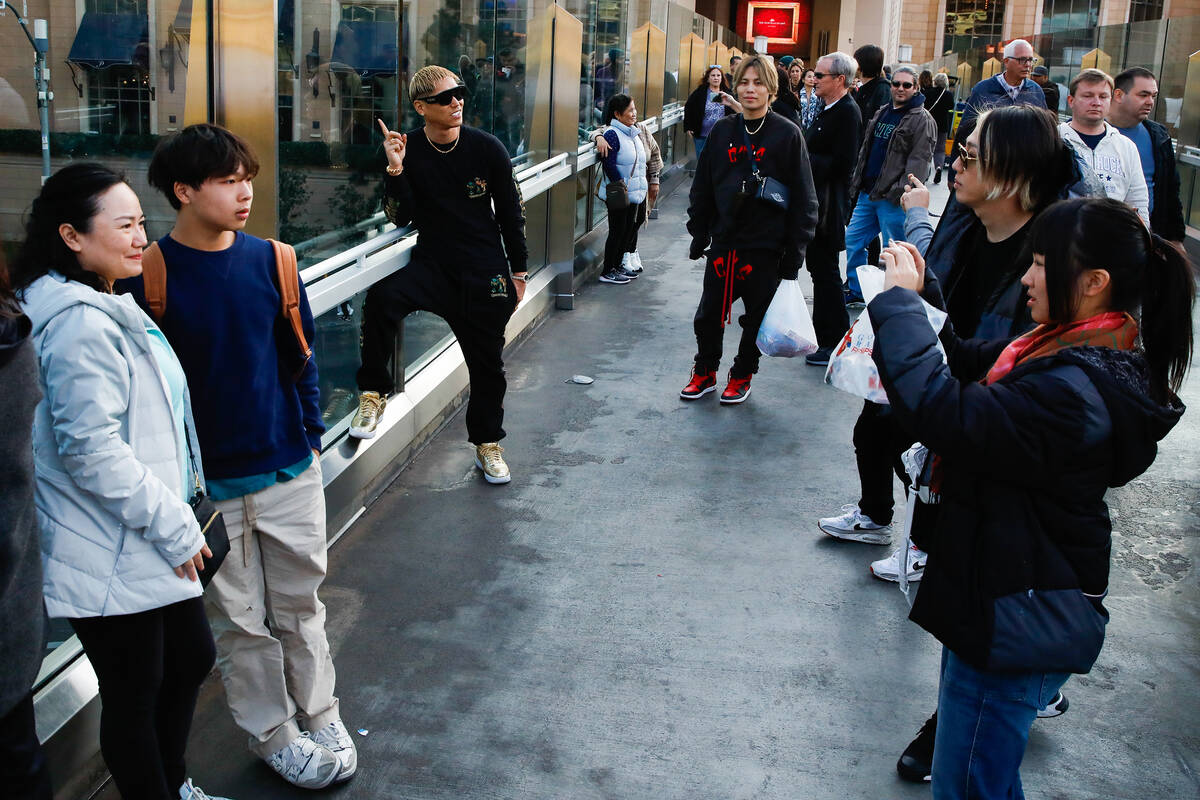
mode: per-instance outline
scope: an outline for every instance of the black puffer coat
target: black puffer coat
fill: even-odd
[[[895,287],[877,296],[868,308],[877,336],[873,355],[893,409],[901,424],[943,459],[941,502],[937,513],[924,517],[935,529],[922,534],[930,558],[910,618],[977,669],[1000,671],[1087,672],[1099,652],[1107,615],[1101,604],[1108,582],[1111,525],[1104,497],[1108,488],[1125,484],[1145,471],[1156,457],[1157,444],[1179,420],[1184,408],[1175,397],[1167,406],[1151,401],[1145,358],[1138,352],[1081,346],[1023,363],[991,386],[953,379],[936,348],[936,340],[916,293]]]

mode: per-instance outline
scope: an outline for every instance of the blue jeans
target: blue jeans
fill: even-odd
[[[847,260],[847,278],[852,292],[861,296],[860,289],[855,268],[868,263],[867,245],[882,232],[885,246],[888,239],[905,240],[905,212],[900,206],[892,203],[885,199],[872,200],[866,192],[860,192],[854,211],[845,233]]]
[[[1002,673],[977,670],[943,647],[932,775],[932,793],[935,800],[1024,800],[1019,771],[1032,724],[1039,709],[1048,704],[1068,678],[1067,673]]]
[[[700,155],[703,150],[706,143],[707,137],[694,137],[693,141],[694,141],[696,153],[697,160],[699,159]]]

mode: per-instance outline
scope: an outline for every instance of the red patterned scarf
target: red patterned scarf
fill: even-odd
[[[1120,350],[1132,350],[1138,334],[1137,322],[1126,312],[1106,312],[1086,319],[1064,324],[1052,325],[1041,325],[1010,343],[1003,351],[987,374],[983,382],[990,385],[1002,378],[1020,364],[1033,359],[1047,356],[1067,348],[1084,346],[1105,347]]]

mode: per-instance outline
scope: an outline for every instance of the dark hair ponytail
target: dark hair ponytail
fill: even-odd
[[[1192,312],[1195,296],[1195,280],[1188,259],[1169,243],[1150,232],[1130,206],[1109,198],[1081,198],[1056,202],[1036,217],[1029,239],[1033,252],[1044,256],[1050,319],[1057,323],[1073,320],[1079,306],[1077,283],[1084,270],[1105,269],[1110,275],[1110,309],[1138,316],[1141,342],[1150,373],[1150,397],[1163,404],[1180,386],[1190,364],[1193,347]]]
[[[619,114],[624,113],[633,102],[633,98],[626,94],[618,93],[611,96],[608,101],[603,116],[603,121],[605,125],[610,125],[615,117]]]
[[[1149,234],[1150,241],[1141,316],[1140,333],[1151,375],[1151,391],[1157,401],[1166,401],[1166,389],[1177,393],[1190,365],[1194,346],[1192,316],[1196,290],[1194,273],[1188,259],[1174,246],[1155,234]]]
[[[99,164],[84,162],[66,166],[46,180],[27,217],[25,237],[10,271],[12,286],[18,293],[52,270],[99,291],[105,291],[104,280],[97,274],[82,268],[74,252],[67,247],[59,232],[60,225],[69,224],[79,232],[86,233],[91,230],[92,220],[98,211],[100,196],[125,179],[121,175]]]

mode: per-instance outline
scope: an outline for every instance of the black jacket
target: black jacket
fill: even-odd
[[[944,148],[945,144],[944,140],[948,137],[954,104],[954,94],[952,90],[933,87],[927,97],[927,103],[931,103],[927,107],[936,124],[939,137],[938,146]],[[941,91],[940,95],[933,96],[937,91]]]
[[[45,618],[42,595],[42,572],[37,515],[34,500],[34,473],[32,435],[34,411],[42,396],[36,355],[29,337],[31,326],[29,319],[23,315],[15,317],[0,316],[0,621],[0,649],[4,667],[0,671],[0,718],[7,714],[29,693],[42,662]]]
[[[704,107],[706,103],[709,89],[706,83],[705,85],[697,88],[689,95],[685,103],[683,124],[686,131],[692,133],[693,137],[700,137],[704,115]],[[728,116],[735,113],[732,109],[726,106],[724,115]],[[728,91],[723,84],[722,91]]]
[[[1149,119],[1142,123],[1151,134],[1154,157],[1154,185],[1153,208],[1150,221],[1152,231],[1163,238],[1173,241],[1183,241],[1186,233],[1180,194],[1181,183],[1171,139],[1166,127]]]
[[[799,127],[769,111],[759,129],[753,122],[750,127],[758,131],[749,138],[756,149],[759,173],[784,183],[790,189],[790,203],[786,210],[752,197],[743,200],[738,194],[751,177],[750,159],[745,146],[740,115],[719,120],[714,126],[699,160],[691,189],[687,228],[692,238],[689,254],[693,260],[710,248],[718,252],[741,249],[767,249],[781,253],[780,277],[794,279],[802,263],[817,220],[817,202],[807,150]]]
[[[1099,650],[1107,615],[1100,602],[1108,587],[1111,524],[1104,498],[1107,488],[1122,485],[1144,472],[1155,459],[1157,443],[1173,428],[1184,409],[1176,398],[1164,406],[1150,400],[1146,363],[1140,352],[1081,346],[1027,362],[990,386],[954,378],[935,347],[935,337],[916,293],[895,287],[877,296],[868,309],[877,336],[873,355],[897,420],[942,459],[941,504],[923,520],[934,527],[921,537],[930,556],[910,618],[975,668],[1002,671],[1042,658],[1027,671],[1087,671]],[[1090,634],[1068,642],[1064,632],[1084,629]]]
[[[871,119],[880,107],[891,103],[891,91],[889,81],[885,76],[881,75],[863,84],[853,95],[854,100],[859,108],[862,120],[866,121]]]
[[[1054,113],[1058,113],[1060,102],[1060,90],[1058,84],[1052,81],[1047,81],[1047,83],[1041,86],[1046,102],[1047,108]]]
[[[805,133],[814,184],[820,207],[816,235],[826,245],[835,250],[845,249],[845,228],[850,218],[852,198],[850,191],[850,182],[856,166],[859,144],[862,139],[862,117],[854,100],[847,94],[830,108],[820,110]]]

